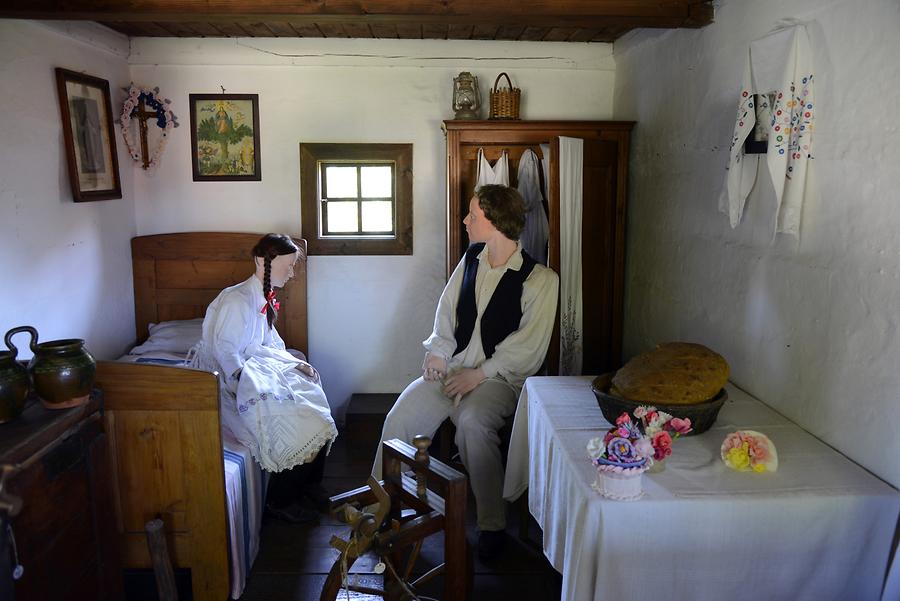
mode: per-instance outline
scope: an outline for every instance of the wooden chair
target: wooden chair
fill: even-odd
[[[441,425],[435,435],[437,443],[433,456],[455,469],[465,472],[465,468],[459,460],[455,458],[459,449],[454,445],[456,429],[449,417]],[[518,499],[511,503],[518,519],[518,539],[535,547],[534,543],[530,538],[528,532],[529,521],[531,517],[528,507],[527,489]],[[511,437],[514,418],[514,414],[507,417],[504,424],[498,432],[500,439],[500,449],[503,462],[505,467]]]
[[[465,533],[465,520],[467,487],[465,475],[428,456],[427,449],[432,440],[425,436],[415,436],[414,447],[397,439],[382,442],[384,480],[380,482],[371,477],[367,486],[332,497],[332,513],[352,527],[348,541],[333,536],[331,544],[342,553],[330,571],[322,590],[320,601],[334,601],[344,584],[344,577],[355,560],[368,551],[374,551],[386,567],[383,590],[346,583],[346,588],[359,592],[380,595],[387,601],[398,601],[438,574],[444,574],[443,601],[465,601],[471,586],[472,573]],[[413,581],[408,581],[424,538],[440,531],[444,532],[444,562]],[[401,568],[404,550],[411,547],[405,566]],[[377,505],[374,514],[367,510]],[[404,512],[403,508],[411,508],[414,512]]]

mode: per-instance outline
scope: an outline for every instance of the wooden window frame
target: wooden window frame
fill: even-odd
[[[301,207],[302,235],[308,242],[308,255],[413,255],[412,166],[413,144],[325,143],[300,143]],[[356,234],[323,236],[320,220],[321,194],[321,163],[394,163],[394,234]]]
[[[396,190],[396,175],[397,169],[396,162],[376,161],[372,160],[362,161],[343,161],[318,161],[318,171],[320,196],[318,200],[322,215],[320,227],[323,236],[330,238],[338,236],[356,236],[370,238],[395,237],[397,209]],[[331,166],[351,166],[356,169],[357,191],[357,198],[337,198],[331,199],[327,192],[327,186],[326,169]],[[367,166],[388,166],[391,170],[391,193],[389,197],[366,197],[362,196],[361,168]],[[338,232],[330,233],[326,231],[328,219],[328,204],[340,202],[352,202],[356,204],[357,218],[357,232]],[[362,231],[363,221],[362,215],[364,204],[368,202],[383,202],[388,200],[391,204],[392,219],[392,228],[387,231]]]

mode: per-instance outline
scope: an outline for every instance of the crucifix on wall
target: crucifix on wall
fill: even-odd
[[[122,127],[122,134],[131,157],[135,161],[140,161],[144,170],[149,170],[158,166],[171,129],[178,126],[177,118],[170,109],[170,100],[161,97],[158,88],[148,89],[133,85],[124,89],[128,95],[123,104],[120,120]],[[148,121],[152,120],[160,130],[158,141],[154,146],[150,141]],[[139,150],[135,148],[130,129],[132,119],[137,120],[139,133]]]
[[[132,118],[136,117],[138,121],[140,141],[140,145],[142,164],[143,169],[148,169],[150,165],[150,159],[148,147],[148,128],[147,121],[151,119],[156,119],[157,115],[156,111],[147,110],[143,97],[139,99],[136,113],[132,113]]]

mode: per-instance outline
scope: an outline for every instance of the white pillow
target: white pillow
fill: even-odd
[[[203,318],[187,320],[178,320],[149,325],[149,337],[144,343],[135,347],[129,352],[133,355],[144,354],[154,352],[185,353],[201,339]]]

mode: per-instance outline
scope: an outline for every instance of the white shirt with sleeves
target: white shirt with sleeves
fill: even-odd
[[[523,284],[521,300],[522,316],[518,328],[497,345],[491,358],[487,360],[482,346],[481,333],[481,319],[502,277],[508,269],[520,270],[523,263],[521,244],[516,250],[505,264],[495,267],[490,266],[487,246],[477,255],[478,267],[475,283],[476,318],[470,342],[460,353],[453,355],[457,345],[454,335],[457,323],[456,311],[465,269],[465,256],[457,265],[441,295],[435,317],[433,333],[422,343],[426,350],[447,360],[449,372],[463,368],[482,368],[486,377],[501,380],[519,392],[526,379],[540,368],[549,345],[556,313],[559,279],[554,271],[537,263]]]
[[[223,377],[229,379],[242,367],[247,358],[247,349],[256,344],[281,350],[285,350],[285,344],[275,328],[269,328],[265,314],[261,310],[265,303],[262,282],[254,275],[243,282],[223,290],[209,306],[202,327],[202,337],[223,372]]]

